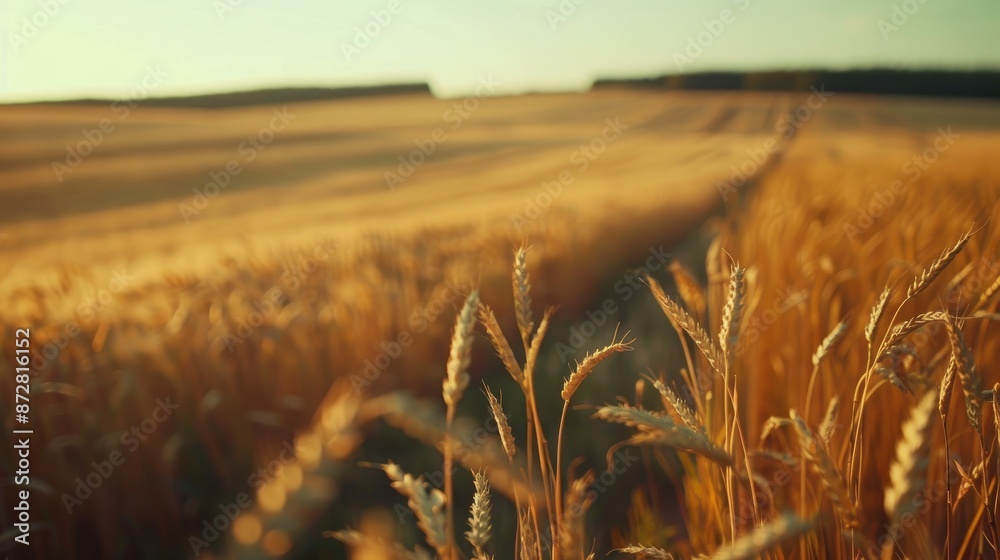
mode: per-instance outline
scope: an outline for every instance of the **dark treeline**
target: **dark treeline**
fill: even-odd
[[[868,69],[862,70],[828,71],[824,70],[802,71],[736,72],[709,72],[675,75],[636,80],[597,80],[595,88],[613,85],[623,85],[663,89],[700,90],[744,90],[789,91],[803,90],[822,84],[827,91],[850,93],[929,96],[1000,98],[1000,71],[957,71]]]
[[[863,70],[827,71],[710,72],[670,75],[653,78],[629,79],[599,79],[594,84],[594,88],[617,86],[670,90],[714,90],[801,91],[823,84],[825,91],[870,94],[993,98],[1000,98],[1000,71],[962,71],[870,69]],[[416,83],[365,87],[335,88],[281,88],[211,94],[183,97],[141,98],[136,101],[148,106],[219,108],[325,100],[354,97],[409,94],[432,95],[428,84]],[[106,104],[112,101],[103,99],[79,99],[38,103]]]

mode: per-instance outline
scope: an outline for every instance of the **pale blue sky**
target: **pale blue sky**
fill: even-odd
[[[574,90],[588,87],[594,78],[640,76],[718,69],[887,66],[953,68],[1000,67],[1000,2],[989,0],[825,1],[755,0],[356,0],[0,0],[0,101],[128,96],[146,80],[150,96],[163,96],[287,86],[340,86],[427,81],[438,96],[458,96],[470,93],[480,79],[491,75],[501,94],[537,90]],[[703,34],[703,52],[680,66],[675,57],[727,8],[733,12],[729,22],[716,26],[718,37]],[[879,28],[879,20],[892,24],[893,4],[912,12],[898,29]],[[386,10],[392,4],[399,7],[386,26],[376,22],[371,12]],[[379,30],[367,46],[355,41],[358,27]],[[576,7],[564,20],[549,22],[561,7]],[[219,5],[233,8],[220,16]]]

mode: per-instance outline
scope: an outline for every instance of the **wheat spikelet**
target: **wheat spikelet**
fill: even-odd
[[[615,551],[630,555],[638,556],[639,560],[673,560],[674,556],[659,548],[631,545],[622,549],[618,549]]]
[[[735,264],[732,269],[726,303],[723,309],[719,335],[720,348],[727,364],[731,365],[735,348],[739,335],[739,325],[743,308],[744,288],[744,269]]]
[[[891,292],[891,287],[887,284],[876,302],[871,312],[869,320],[865,328],[865,338],[870,345],[873,341],[873,337],[877,327],[878,323],[883,315]]]
[[[897,345],[904,337],[918,329],[933,322],[947,320],[947,316],[946,312],[934,311],[932,312],[925,312],[893,326],[890,330],[887,341],[884,345],[885,348],[890,348]]]
[[[967,416],[972,427],[978,432],[980,428],[980,418],[982,403],[980,380],[970,352],[964,341],[964,334],[954,317],[948,316],[946,323],[946,329],[957,373],[965,398]]]
[[[408,499],[408,506],[416,516],[418,525],[427,538],[428,543],[436,550],[438,555],[442,557],[447,557],[448,551],[448,540],[446,536],[444,508],[446,500],[445,494],[438,489],[432,488],[424,481],[422,476],[415,477],[405,472],[396,464],[390,462],[383,465],[372,465],[383,470],[392,482],[391,486]]]
[[[902,436],[896,445],[896,457],[890,468],[890,486],[885,490],[884,499],[885,511],[891,521],[898,521],[905,515],[914,513],[918,508],[917,493],[922,490],[926,482],[926,473],[929,462],[928,451],[930,445],[929,430],[937,394],[930,390],[921,399],[911,412],[909,417],[902,427]]]
[[[730,560],[751,559],[772,548],[781,544],[795,540],[800,536],[812,530],[816,523],[815,520],[802,520],[790,512],[786,512],[773,521],[758,528],[751,534],[741,537],[729,545],[717,550],[710,558],[714,560]]]
[[[814,366],[818,366],[821,361],[829,352],[835,343],[836,343],[846,330],[847,324],[846,319],[839,322],[825,338],[812,356],[812,362]]]
[[[875,370],[877,374],[885,379],[902,392],[907,393],[911,393],[911,390],[903,380],[896,372],[893,368],[879,366]]]
[[[527,510],[518,510],[518,528],[519,560],[539,560],[538,549],[538,544],[534,530],[532,526],[530,515]]]
[[[835,396],[829,402],[827,410],[821,423],[818,429],[819,436],[825,445],[829,445],[835,430],[839,412],[839,398]]]
[[[479,319],[485,327],[488,335],[503,364],[514,380],[523,385],[524,382],[523,373],[513,353],[511,348],[498,323],[492,309],[488,305],[482,304],[479,310]]]
[[[980,308],[996,293],[1000,290],[1000,275],[994,281],[981,295],[977,303],[976,308]]]
[[[617,353],[629,351],[633,349],[630,345],[630,342],[625,342],[623,336],[623,340],[619,342],[614,342],[595,352],[587,354],[582,362],[578,363],[576,370],[565,380],[561,395],[564,401],[569,401],[572,396],[582,382],[598,364],[611,355]]]
[[[706,430],[704,426],[697,418],[695,414],[686,404],[683,399],[661,381],[653,378],[652,383],[662,397],[665,407],[675,415],[675,419],[678,420],[689,428],[696,431],[706,434]]]
[[[795,411],[791,409],[790,416],[799,435],[800,446],[805,456],[827,490],[830,498],[835,508],[842,516],[847,527],[854,527],[858,525],[857,513],[841,475],[834,465],[825,448],[819,442],[808,427],[805,422]]]
[[[942,418],[946,419],[948,411],[948,404],[951,398],[954,381],[957,370],[957,362],[952,354],[948,366],[940,386],[938,405],[938,409]]]
[[[469,531],[465,533],[466,538],[476,551],[478,559],[485,557],[482,549],[486,546],[491,536],[492,528],[490,493],[490,487],[487,478],[481,473],[474,473],[475,494],[472,505],[470,506]]]
[[[692,274],[679,261],[673,260],[669,266],[669,270],[672,274],[679,294],[684,302],[695,316],[699,318],[704,317],[706,306],[706,299],[703,290]]]
[[[469,382],[469,377],[467,372],[471,359],[471,353],[478,300],[478,291],[474,290],[467,298],[457,319],[451,345],[451,350],[447,366],[447,376],[443,384],[443,397],[446,404],[450,407],[456,406]]]
[[[507,417],[502,408],[500,401],[494,395],[486,385],[485,390],[488,400],[491,412],[497,424],[501,442],[508,459],[512,461],[516,452],[516,446]]]
[[[595,477],[593,471],[587,471],[584,475],[571,483],[565,499],[564,512],[559,528],[559,548],[564,558],[582,557],[583,525],[583,518],[586,511],[594,501],[596,494],[586,490],[593,484]]]
[[[526,262],[526,249],[522,246],[515,253],[512,281],[515,309],[515,315],[524,348],[528,349],[534,327],[531,308],[530,285]]]
[[[776,416],[770,416],[765,422],[761,430],[760,441],[764,442],[772,432],[784,426],[793,425],[793,423],[790,419]]]
[[[533,375],[535,366],[542,342],[546,334],[551,318],[555,311],[555,307],[548,307],[545,311],[542,319],[537,330],[532,338],[527,351],[526,360],[526,364],[524,369],[525,375],[525,384],[533,383]]]
[[[617,423],[636,428],[640,431],[630,441],[636,445],[651,444],[663,445],[696,453],[725,466],[731,466],[735,464],[733,457],[722,448],[711,442],[705,434],[675,423],[670,417],[651,411],[625,406],[603,406],[594,414],[595,418]]]
[[[654,296],[661,308],[674,325],[685,331],[690,335],[715,372],[722,372],[723,358],[721,351],[703,328],[685,311],[675,302],[664,293],[661,286],[651,277],[646,277],[647,282]]]
[[[929,286],[954,259],[964,247],[971,237],[974,230],[970,229],[951,247],[947,249],[927,268],[923,271],[919,277],[915,278],[907,292],[907,299],[911,298],[918,294]]]

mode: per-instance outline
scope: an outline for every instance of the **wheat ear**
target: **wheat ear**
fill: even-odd
[[[674,556],[659,548],[631,545],[624,548],[616,550],[616,552],[636,556],[641,560],[673,560]]]
[[[804,455],[828,492],[835,509],[841,514],[847,527],[856,527],[858,523],[857,512],[849,495],[845,484],[839,472],[834,465],[825,448],[817,439],[801,417],[792,409],[790,415],[799,436],[800,446]]]
[[[371,465],[383,470],[392,482],[391,486],[408,499],[408,506],[415,515],[419,527],[425,535],[429,544],[433,547],[441,558],[447,558],[451,547],[446,534],[446,520],[443,511],[446,500],[445,494],[439,490],[431,487],[424,481],[422,476],[415,477],[405,472],[397,465],[391,462],[383,465]]]
[[[942,254],[914,280],[907,292],[907,299],[910,299],[928,287],[954,259],[961,251],[970,239],[974,230],[970,229],[952,246],[944,250]]]
[[[700,319],[704,317],[706,309],[706,298],[701,286],[694,277],[692,273],[678,261],[674,260],[668,267],[674,279],[679,294],[681,298],[695,316]]]
[[[737,265],[732,267],[727,299],[723,311],[719,335],[720,350],[725,358],[727,366],[731,368],[735,349],[739,335],[739,325],[742,313],[745,289],[744,282],[745,270]]]
[[[524,348],[528,350],[534,328],[531,308],[530,289],[530,282],[527,269],[526,258],[527,248],[521,247],[515,253],[512,277],[512,284],[515,308],[515,315]]]
[[[502,404],[490,390],[488,386],[485,386],[485,392],[487,396],[491,413],[497,424],[501,443],[508,458],[512,463],[516,452],[516,447],[513,435],[507,417],[502,408]],[[500,397],[502,400],[502,392]]]
[[[486,555],[483,551],[491,537],[492,527],[491,512],[490,487],[487,478],[481,473],[474,473],[475,494],[470,510],[469,531],[464,534],[475,550],[477,559],[485,559]]]
[[[911,411],[909,417],[902,427],[902,435],[896,446],[896,457],[889,470],[890,484],[884,494],[884,506],[891,522],[899,521],[904,515],[913,514],[919,503],[915,498],[925,485],[927,468],[929,463],[928,451],[930,444],[931,417],[937,400],[935,392],[929,390]]]
[[[760,527],[748,535],[739,538],[729,545],[718,550],[711,556],[711,560],[739,560],[755,558],[764,552],[781,544],[795,540],[800,536],[812,530],[816,524],[816,520],[802,520],[790,512],[786,512],[774,520]]]
[[[479,310],[479,318],[486,329],[488,335],[497,353],[505,367],[515,381],[522,385],[524,384],[524,375],[516,359],[510,346],[499,325],[492,309],[488,305],[482,304]]]
[[[647,276],[646,280],[658,304],[671,322],[689,334],[714,371],[721,373],[724,363],[723,355],[713,340],[691,315],[665,294],[662,288],[656,280]]]

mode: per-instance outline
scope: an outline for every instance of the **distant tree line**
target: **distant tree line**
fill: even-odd
[[[862,70],[831,71],[827,70],[748,72],[708,72],[672,75],[638,80],[597,80],[595,88],[626,85],[659,89],[692,90],[732,90],[799,91],[823,84],[827,91],[873,94],[962,97],[1000,98],[1000,71],[895,70],[891,69],[866,69]]]

